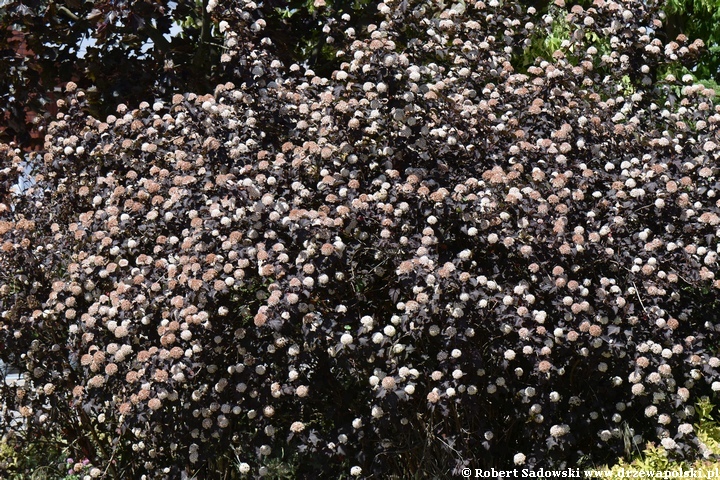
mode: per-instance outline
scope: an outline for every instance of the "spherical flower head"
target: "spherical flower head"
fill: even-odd
[[[123,326],[122,325],[117,327],[114,331],[114,335],[118,338],[122,338],[128,335],[128,328],[125,326]]]
[[[362,317],[360,321],[361,323],[368,331],[372,329],[374,325],[374,321],[372,317],[367,315]]]
[[[244,462],[243,462],[238,465],[238,468],[241,474],[246,474],[250,472],[250,465]]]
[[[649,361],[646,357],[642,356],[636,359],[636,364],[641,368],[647,368],[649,365]]]
[[[351,334],[346,333],[341,336],[340,340],[343,345],[349,345],[353,343],[353,338]]]
[[[217,422],[219,427],[223,428],[227,428],[228,427],[230,422],[229,421],[225,415],[220,415]]]
[[[326,256],[330,256],[334,253],[335,249],[333,245],[328,243],[326,243],[322,245],[321,250],[322,255]]]
[[[290,428],[291,432],[295,433],[299,433],[303,431],[305,428],[305,424],[301,422],[297,421],[291,424]]]
[[[526,458],[526,456],[522,453],[518,453],[514,455],[513,460],[515,465],[520,465],[525,464]]]
[[[360,476],[362,472],[362,468],[358,466],[353,466],[350,471],[350,474],[353,476]]]
[[[683,435],[691,434],[694,430],[694,426],[688,423],[684,423],[678,426],[678,432]]]
[[[690,392],[687,388],[681,387],[682,388],[678,388],[677,395],[683,400],[681,401],[686,401],[688,400],[690,396]]]
[[[667,450],[675,449],[677,446],[676,442],[671,438],[663,438],[661,441],[661,446]]]
[[[103,376],[99,375],[95,375],[95,376],[89,379],[88,382],[88,387],[91,388],[98,388],[102,386],[105,382],[105,380]]]
[[[562,436],[568,433],[569,429],[570,428],[566,425],[553,425],[550,429],[550,435],[557,438],[558,437]]]
[[[396,386],[396,382],[393,376],[387,376],[383,378],[381,383],[383,388],[387,389],[388,390],[394,389]]]
[[[505,359],[510,361],[515,359],[516,355],[515,351],[509,349],[504,352],[504,357]]]

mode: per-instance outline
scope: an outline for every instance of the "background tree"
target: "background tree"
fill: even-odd
[[[0,133],[5,140],[15,139],[24,147],[38,147],[43,135],[30,135],[53,109],[56,90],[71,79],[88,92],[88,106],[95,115],[107,115],[118,103],[137,104],[144,100],[180,92],[211,92],[215,85],[233,76],[222,60],[223,49],[218,24],[210,17],[213,3],[206,0],[152,1],[79,1],[59,2],[43,0],[27,1],[13,0],[4,2],[0,15],[0,93]],[[332,57],[323,28],[330,17],[349,12],[366,12],[354,17],[357,29],[366,23],[376,4],[368,0],[316,1],[295,1],[290,2],[276,1],[262,2],[255,16],[264,18],[281,58],[291,63],[297,61],[311,66],[324,65],[324,69],[332,68]]]
[[[673,40],[681,33],[692,39],[697,38],[704,40],[706,47],[692,72],[699,78],[713,82],[715,87],[720,83],[720,0],[668,0],[664,8],[667,15],[665,30],[669,40]]]
[[[33,143],[29,133],[34,127],[33,118],[42,119],[52,104],[56,89],[72,79],[88,90],[89,106],[96,115],[106,113],[111,106],[123,101],[134,103],[181,88],[195,90],[210,90],[221,74],[219,58],[220,46],[213,41],[218,36],[202,2],[104,1],[97,2],[11,1],[5,3],[0,15],[2,60],[0,66],[3,72],[0,82],[2,112],[6,122],[5,138],[15,138],[26,148]]]

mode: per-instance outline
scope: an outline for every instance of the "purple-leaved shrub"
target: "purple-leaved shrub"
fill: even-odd
[[[279,61],[252,2],[211,2],[210,8],[221,24],[227,49],[224,59],[238,77],[207,95],[185,94],[133,107],[118,105],[117,114],[99,120],[84,111],[85,93],[68,84],[62,112],[47,128],[45,151],[31,160],[35,182],[20,193],[10,193],[26,167],[20,151],[0,145],[4,197],[0,210],[0,359],[22,370],[26,383],[2,387],[4,405],[25,417],[28,432],[58,432],[105,475],[121,478],[179,478],[180,472],[205,474],[218,458],[233,458],[240,473],[255,476],[271,473],[278,462],[292,463],[296,477],[445,475],[462,467],[557,466],[610,462],[648,441],[660,442],[678,459],[704,455],[692,428],[695,401],[720,389],[718,273],[718,170],[720,113],[712,89],[665,73],[671,65],[690,64],[703,44],[682,37],[668,42],[653,35],[661,19],[653,2],[596,0],[588,9],[556,3],[544,15],[517,2],[467,1],[445,8],[435,2],[413,1],[380,3],[377,22],[356,33],[341,16],[326,25],[339,61],[330,79]],[[569,33],[553,56],[520,71],[518,61],[536,36],[551,35],[559,21]]]

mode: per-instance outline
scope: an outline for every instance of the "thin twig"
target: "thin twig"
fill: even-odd
[[[633,286],[635,290],[635,292],[642,307],[644,312],[647,313],[647,310],[643,303],[643,302],[639,294],[639,292],[636,285],[634,281],[633,282]]]

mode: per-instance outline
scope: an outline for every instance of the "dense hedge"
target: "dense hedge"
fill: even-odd
[[[116,115],[97,120],[82,112],[85,94],[69,83],[63,113],[48,127],[45,153],[33,162],[35,181],[20,194],[6,195],[0,208],[2,361],[22,368],[28,383],[2,389],[3,400],[27,418],[27,438],[57,431],[103,475],[120,478],[178,478],[181,470],[202,476],[221,459],[235,459],[238,472],[261,476],[290,463],[295,477],[444,475],[463,466],[559,466],[609,462],[652,439],[681,459],[703,454],[693,428],[694,402],[720,388],[720,360],[715,355],[718,338],[718,125],[720,118],[713,91],[663,72],[680,61],[690,65],[701,44],[681,38],[667,44],[652,35],[660,20],[650,2],[597,2],[590,8],[555,6],[542,15],[515,2],[463,2],[444,9],[429,1],[385,2],[367,31],[344,30],[342,17],[325,28],[338,49],[339,66],[329,79],[277,60],[251,3],[209,6],[225,23],[226,61],[237,66],[238,82],[218,86],[213,95],[181,95],[132,108],[120,104]],[[568,33],[551,61],[539,60],[524,73],[514,69],[536,35],[551,35],[560,27]],[[8,193],[26,167],[19,151],[1,145],[4,187]]]

